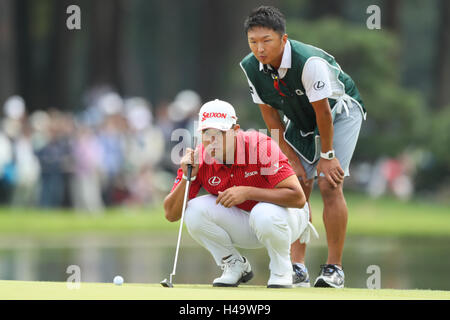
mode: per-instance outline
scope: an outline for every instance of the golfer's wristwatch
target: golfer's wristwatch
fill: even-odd
[[[322,151],[320,154],[321,158],[323,158],[329,160],[334,159],[335,157],[335,152],[334,150],[330,150],[330,151],[323,153]]]

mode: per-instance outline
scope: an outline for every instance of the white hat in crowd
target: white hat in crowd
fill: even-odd
[[[3,110],[6,116],[11,119],[18,120],[24,116],[25,112],[25,103],[24,99],[20,96],[16,95],[13,95],[6,100],[3,107]]]

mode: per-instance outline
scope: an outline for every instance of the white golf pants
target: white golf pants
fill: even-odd
[[[231,255],[242,257],[235,247],[250,249],[266,247],[270,260],[269,268],[271,272],[281,276],[292,272],[292,265],[290,259],[290,244],[298,239],[308,227],[309,213],[308,204],[302,209],[286,208],[270,203],[259,202],[249,213],[236,207],[227,208],[216,202],[216,196],[210,195],[205,195],[190,200],[187,205],[184,218],[188,231],[195,240],[210,252],[219,266],[222,264],[222,258]]]

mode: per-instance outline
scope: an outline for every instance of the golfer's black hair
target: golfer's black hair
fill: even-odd
[[[247,34],[249,30],[255,27],[264,27],[273,30],[278,33],[282,36],[285,34],[285,25],[286,23],[284,15],[276,8],[271,6],[260,6],[252,11],[245,21],[244,24],[245,33]]]

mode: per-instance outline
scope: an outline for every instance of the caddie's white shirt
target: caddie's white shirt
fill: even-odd
[[[332,96],[332,90],[329,75],[329,69],[326,63],[321,59],[309,59],[305,64],[303,70],[301,80],[306,92],[305,92],[310,102],[318,101]],[[282,61],[278,70],[278,72],[280,79],[284,78],[287,72],[291,67],[291,46],[289,41],[287,40],[283,54]],[[254,86],[244,70],[248,81],[253,102],[257,104],[265,104],[263,102],[257,93]],[[261,72],[263,69],[263,65],[260,61],[259,66]]]

